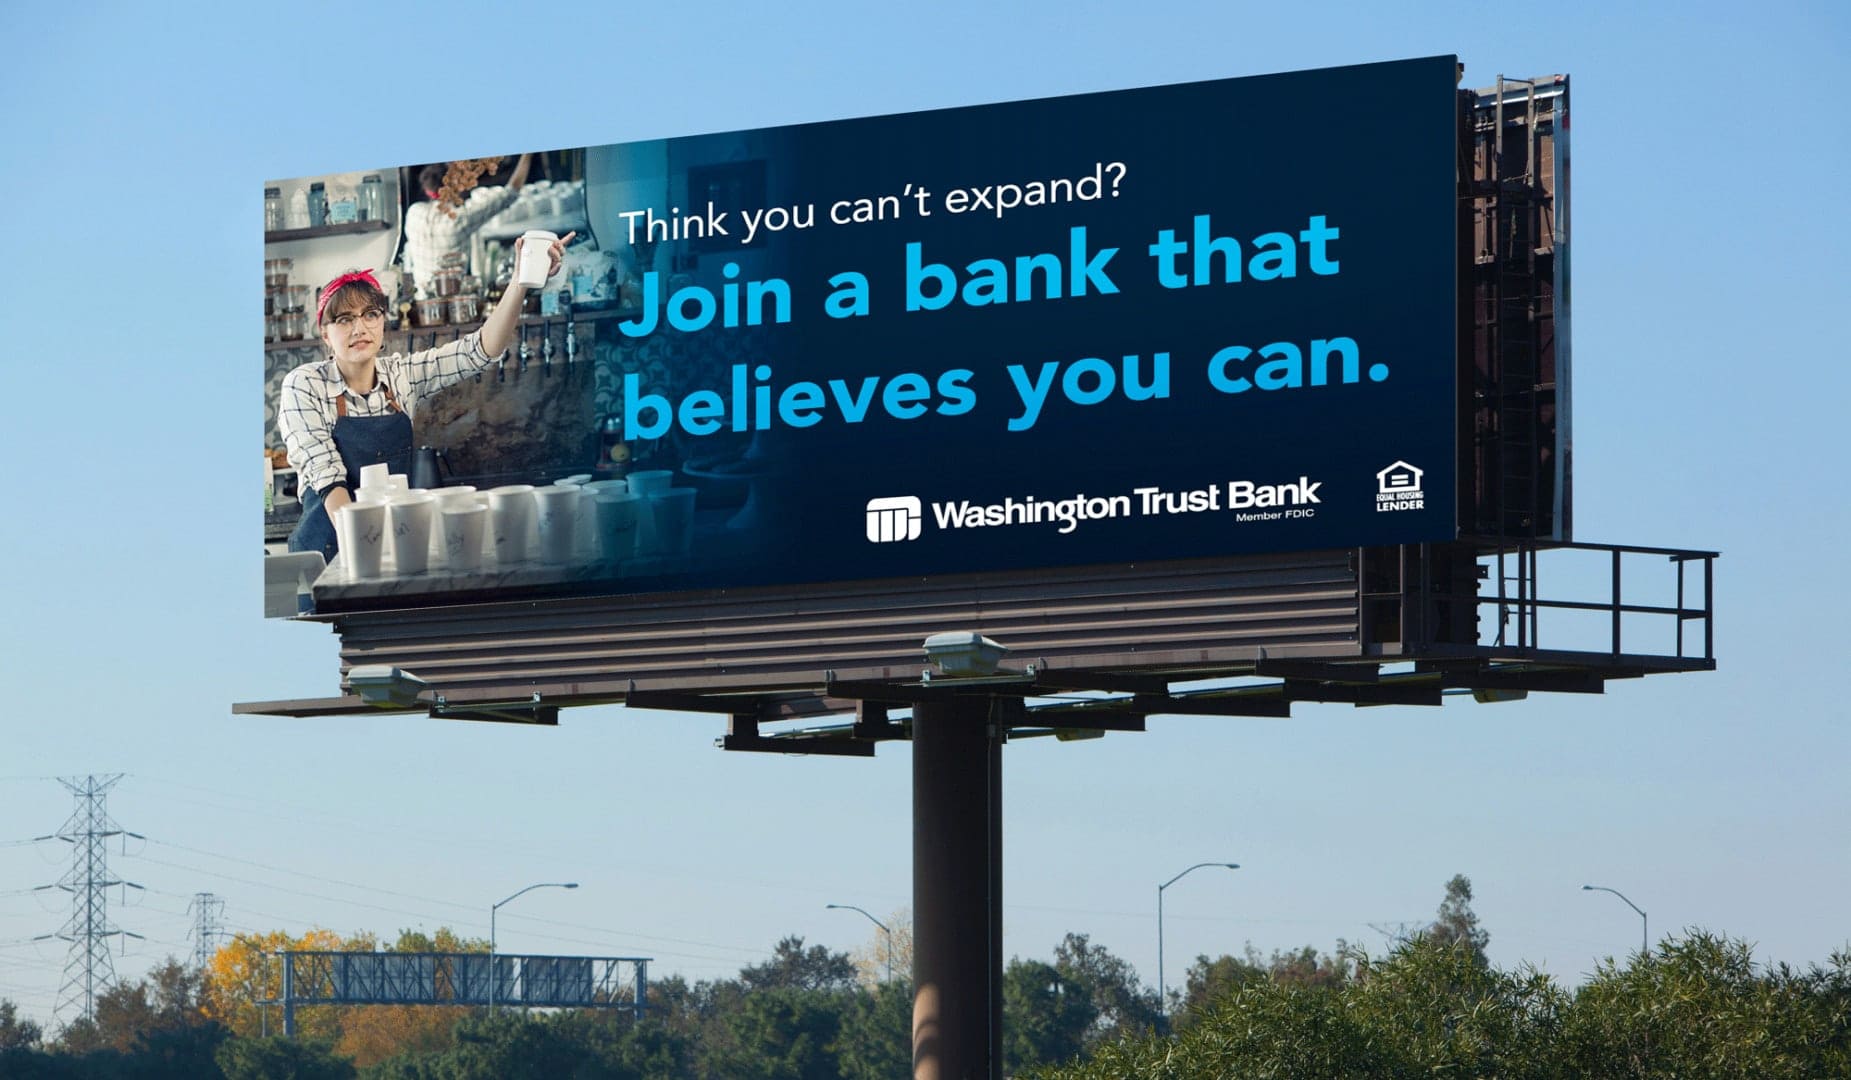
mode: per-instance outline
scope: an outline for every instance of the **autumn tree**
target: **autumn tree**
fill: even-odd
[[[882,919],[889,932],[884,933],[877,927],[869,927],[874,931],[864,944],[850,951],[849,956],[859,973],[862,985],[872,991],[891,976],[895,979],[911,979],[913,971],[913,931],[910,908],[901,908]],[[889,965],[889,944],[890,938],[892,951]]]
[[[399,1005],[371,1005],[345,1008],[338,1017],[340,1034],[333,1047],[336,1053],[352,1060],[359,1069],[366,1069],[398,1054],[440,1051],[452,1045],[454,1027],[472,1010],[467,1006]],[[464,939],[445,926],[433,934],[402,928],[397,939],[386,951],[400,953],[489,953],[488,939]]]
[[[317,928],[295,937],[281,930],[262,934],[239,934],[215,952],[205,969],[204,1010],[239,1038],[259,1038],[267,1030],[273,1033],[281,1031],[280,1006],[265,1005],[281,1000],[283,951],[336,951],[374,948],[374,939],[364,934],[344,939],[332,931]],[[339,1035],[339,1019],[334,1006],[309,1006],[296,1009],[297,1031],[302,1037],[332,1042]]]
[[[211,1071],[214,1052],[225,1036],[224,1030],[204,1013],[201,1000],[202,979],[198,973],[171,957],[140,979],[118,981],[96,997],[92,1015],[67,1025],[56,1045],[65,1054],[84,1055],[100,1070],[104,1059],[129,1059],[141,1063],[147,1076],[188,1076]]]

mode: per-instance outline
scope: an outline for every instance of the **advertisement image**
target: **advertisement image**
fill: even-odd
[[[398,164],[266,183],[265,530],[269,614],[323,613],[514,599],[775,587],[1449,540],[1457,534],[1457,62],[1438,58],[444,162]]]

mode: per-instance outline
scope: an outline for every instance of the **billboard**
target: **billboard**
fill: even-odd
[[[433,199],[413,166],[272,183],[282,218],[266,221],[266,303],[296,323],[270,327],[266,347],[266,544],[315,550],[314,516],[353,496],[320,539],[327,569],[272,559],[298,587],[298,610],[336,612],[533,597],[793,586],[1448,540],[1458,535],[1458,252],[1456,60],[1433,58],[568,150],[450,167]],[[512,241],[539,229],[570,239],[545,286],[522,290]],[[316,314],[319,286],[347,270],[371,267],[384,298]],[[290,218],[305,187],[314,224]],[[453,249],[432,256],[433,221]]]

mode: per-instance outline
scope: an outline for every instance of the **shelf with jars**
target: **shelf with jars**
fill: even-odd
[[[484,320],[477,319],[463,322],[442,322],[401,324],[387,328],[383,352],[415,352],[406,335],[446,340],[478,330]],[[549,328],[556,325],[596,323],[613,320],[634,320],[640,316],[640,311],[634,308],[591,310],[575,308],[558,314],[523,314],[518,322],[522,329]],[[312,316],[304,319],[301,332],[308,335],[272,339],[266,338],[265,348],[282,349],[320,345],[321,341],[305,323],[312,322]]]
[[[334,224],[296,229],[265,230],[264,240],[267,244],[388,231],[396,228],[395,222],[387,220],[368,220],[341,224]]]

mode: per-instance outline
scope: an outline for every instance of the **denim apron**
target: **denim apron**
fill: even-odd
[[[381,375],[380,382],[391,412],[376,416],[347,416],[345,390],[336,397],[337,419],[331,429],[331,435],[346,470],[345,484],[350,495],[357,495],[362,466],[385,463],[391,472],[405,474],[409,472],[414,440],[412,424]],[[288,542],[289,552],[318,551],[331,562],[337,550],[336,531],[325,509],[322,495],[314,489],[300,490],[302,515]]]

